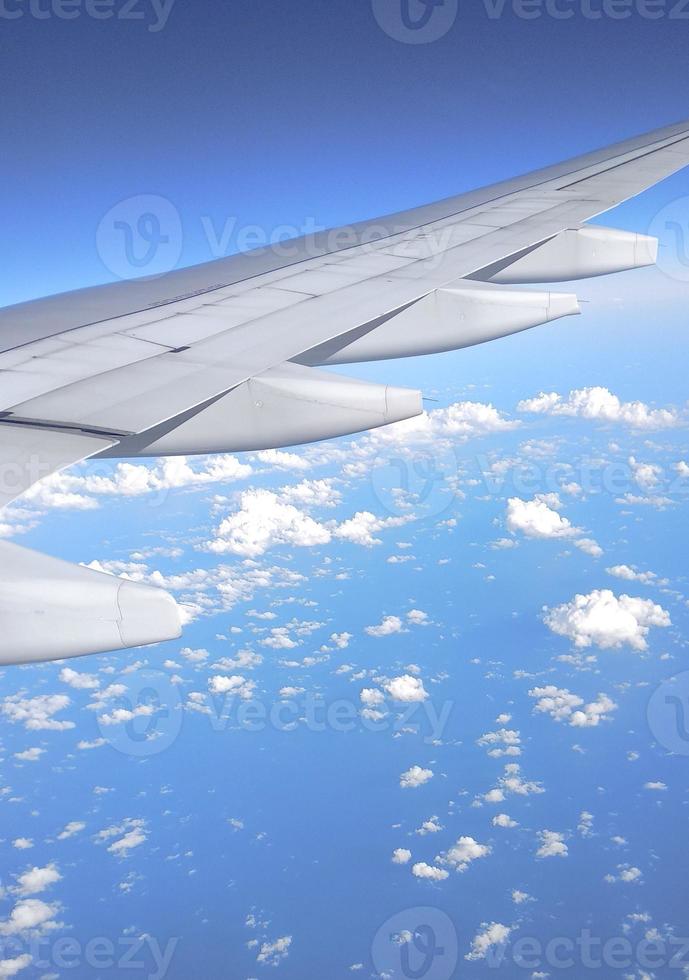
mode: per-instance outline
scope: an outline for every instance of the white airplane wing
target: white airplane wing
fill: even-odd
[[[361,431],[412,417],[422,412],[421,392],[358,381],[322,370],[322,366],[441,352],[478,344],[580,312],[575,295],[513,286],[578,279],[654,264],[658,241],[644,236],[585,224],[589,220],[689,165],[689,123],[682,123],[517,179],[378,220],[182,270],[154,279],[141,279],[79,291],[0,309],[0,508],[48,474],[88,457],[168,456],[284,447]],[[0,546],[0,664],[44,660],[162,641],[180,634],[179,620],[172,600],[164,592],[76,568],[3,542]]]

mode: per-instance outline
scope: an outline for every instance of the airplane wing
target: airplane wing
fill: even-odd
[[[482,343],[580,312],[575,295],[513,287],[585,278],[654,264],[658,252],[656,239],[585,223],[689,164],[689,123],[681,123],[513,180],[413,210],[166,274],[78,291],[0,309],[0,508],[52,472],[89,457],[165,456],[275,448],[351,434],[421,414],[421,392],[351,379],[321,369],[327,366],[448,351]],[[175,605],[167,594],[0,543],[1,664],[53,659],[162,641],[180,635]]]

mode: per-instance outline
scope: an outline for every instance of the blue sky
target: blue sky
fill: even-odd
[[[686,743],[667,696],[686,702],[686,512],[689,477],[686,369],[686,268],[671,221],[686,227],[688,177],[681,174],[600,220],[662,237],[660,268],[575,285],[585,314],[490,345],[438,357],[347,368],[361,377],[420,387],[433,400],[422,423],[289,452],[126,466],[90,463],[51,480],[4,513],[0,531],[21,544],[173,589],[189,620],[183,641],[148,650],[1,672],[2,850],[0,976],[120,977],[130,955],[139,977],[286,977],[465,977],[510,976],[587,976],[579,941],[585,933],[628,945],[598,975],[644,978],[687,975],[668,963],[687,931],[685,874]],[[149,194],[167,198],[181,218],[179,265],[212,258],[206,227],[334,225],[400,209],[506,177],[683,118],[684,20],[631,18],[521,19],[510,6],[497,20],[465,2],[447,33],[433,43],[408,45],[384,33],[369,3],[187,3],[178,0],[160,32],[139,21],[3,19],[3,259],[2,304],[114,278],[97,246],[99,222],[121,201]],[[519,962],[527,938],[541,951]]]

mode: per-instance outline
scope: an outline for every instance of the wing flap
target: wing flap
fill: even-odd
[[[47,429],[4,422],[0,422],[0,508],[17,498],[38,481],[68,466],[101,452],[114,444],[114,439],[79,432]]]

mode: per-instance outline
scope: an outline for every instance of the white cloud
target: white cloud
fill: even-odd
[[[107,848],[109,852],[119,857],[127,857],[131,851],[144,843],[148,835],[144,820],[139,818],[127,818],[120,824],[115,824],[97,833],[95,840],[100,843],[115,837],[119,839],[113,841]]]
[[[403,675],[394,678],[386,682],[383,686],[389,695],[394,701],[406,703],[416,703],[425,701],[428,696],[421,679],[408,675]]]
[[[46,903],[38,899],[28,898],[18,902],[14,907],[8,919],[0,922],[0,935],[8,936],[19,935],[29,932],[43,932],[57,928],[57,923],[53,920],[58,910],[58,906]]]
[[[413,864],[412,873],[415,877],[435,881],[440,881],[449,878],[449,872],[440,868],[431,866],[424,862]]]
[[[77,821],[70,821],[65,827],[57,836],[58,841],[68,839],[84,830],[86,826],[85,822]]]
[[[233,696],[237,696],[244,700],[250,700],[253,695],[256,686],[255,682],[251,681],[240,675],[224,676],[226,675],[215,675],[209,679],[208,684],[210,692],[215,695],[229,694]]]
[[[536,397],[520,402],[516,409],[521,412],[583,418],[584,419],[624,424],[638,430],[646,430],[672,427],[681,424],[683,418],[673,409],[653,409],[641,401],[623,402],[606,388],[598,386],[571,391],[566,398],[556,393],[542,393]]]
[[[8,978],[16,976],[16,974],[27,968],[32,962],[32,957],[28,954],[22,954],[16,957],[0,960],[0,978]]]
[[[246,557],[258,557],[275,545],[286,544],[293,546],[310,547],[329,543],[332,536],[330,530],[291,504],[283,502],[276,493],[263,489],[245,491],[241,496],[240,509],[224,519],[217,530],[215,538],[207,543],[207,549],[218,554],[230,553]]]
[[[574,536],[580,533],[579,529],[575,528],[568,519],[560,515],[555,508],[561,505],[556,495],[552,494],[539,495],[531,501],[525,501],[519,498],[509,498],[507,508],[507,528],[514,533],[522,531],[527,537],[542,538],[565,538]]]
[[[462,836],[456,842],[442,857],[435,859],[451,865],[459,872],[464,872],[473,861],[486,857],[491,853],[491,846],[480,844],[472,836]]]
[[[27,762],[35,762],[39,761],[41,756],[45,753],[45,749],[38,747],[32,747],[20,752],[14,753],[14,758],[20,761]]]
[[[506,814],[502,813],[495,816],[492,821],[493,825],[501,828],[510,829],[518,826],[518,822],[514,820]]]
[[[434,774],[432,770],[423,768],[417,765],[415,765],[400,775],[400,786],[403,788],[417,788],[425,784],[432,778]]]
[[[640,883],[642,876],[642,872],[638,867],[626,865],[618,865],[617,870],[617,874],[607,874],[604,879],[607,883],[614,883],[618,882],[625,883]]]
[[[470,952],[466,954],[465,959],[473,961],[484,959],[491,948],[497,946],[502,946],[508,941],[512,928],[500,923],[493,922],[491,923],[482,923],[482,931],[477,934],[472,941],[472,947]]]
[[[76,689],[81,689],[86,690],[99,688],[100,684],[99,679],[94,675],[76,671],[70,668],[63,668],[60,672],[59,677],[62,682],[67,684]]]
[[[292,936],[285,936],[277,939],[273,942],[264,942],[261,946],[257,958],[257,962],[276,967],[288,956],[292,941]]]
[[[393,853],[392,858],[392,862],[400,865],[407,864],[411,860],[412,854],[411,850],[402,848],[398,848]]]
[[[55,864],[51,864],[44,867],[34,867],[18,876],[16,886],[13,890],[18,894],[22,896],[34,895],[46,890],[51,885],[61,880],[62,877]]]
[[[402,621],[399,617],[390,615],[383,618],[380,624],[375,626],[369,626],[365,628],[365,632],[370,636],[379,638],[397,633],[402,632],[404,628]]]
[[[2,704],[2,713],[13,723],[23,723],[26,729],[34,731],[41,730],[67,730],[75,727],[75,722],[57,720],[54,716],[69,706],[71,702],[67,695],[39,695],[32,698],[24,698],[20,693],[5,698]]]
[[[568,848],[564,840],[564,835],[560,833],[548,830],[538,832],[542,843],[536,853],[538,858],[564,857],[568,857]]]
[[[606,571],[611,576],[629,581],[635,581],[640,583],[649,585],[657,583],[658,578],[657,574],[651,571],[642,572],[631,566],[621,564],[607,568]]]
[[[477,740],[477,744],[482,747],[491,746],[488,753],[492,758],[499,758],[505,756],[519,756],[521,753],[521,737],[519,731],[503,728],[495,732],[490,732],[486,733]]]
[[[584,699],[566,689],[559,689],[553,685],[538,687],[529,691],[529,696],[538,699],[533,711],[548,714],[557,722],[567,721],[572,727],[597,727],[600,721],[608,721],[610,713],[617,709],[617,705],[605,694],[599,694],[594,702],[585,704]]]
[[[546,611],[545,622],[552,631],[559,635],[567,637],[579,648],[586,648],[595,645],[602,649],[619,648],[626,644],[639,651],[647,650],[646,638],[652,626],[664,628],[671,626],[670,614],[660,606],[649,600],[622,595],[618,597],[609,589],[591,591],[588,595],[578,595],[570,602]]]

